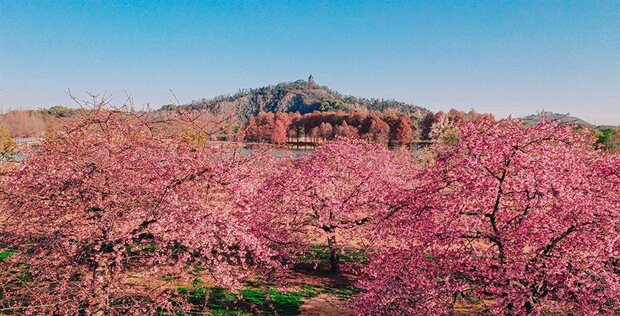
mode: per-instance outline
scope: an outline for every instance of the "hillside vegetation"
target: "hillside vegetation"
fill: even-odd
[[[216,112],[235,112],[242,121],[246,122],[261,111],[268,112],[284,112],[305,114],[317,111],[342,111],[347,112],[364,110],[382,112],[388,109],[393,109],[399,113],[421,117],[430,111],[422,107],[394,100],[360,98],[356,97],[343,95],[325,86],[320,86],[310,77],[308,81],[301,80],[253,89],[244,89],[232,95],[224,95],[209,99],[202,99],[180,106],[193,109],[205,109]],[[177,105],[165,105],[160,109],[165,110],[176,109]]]
[[[546,120],[558,120],[563,123],[580,125],[585,126],[593,126],[592,124],[582,119],[572,116],[568,114],[563,114],[543,111],[543,112],[536,114],[532,114],[519,119],[529,125],[536,125],[540,123],[542,117],[544,116]]]

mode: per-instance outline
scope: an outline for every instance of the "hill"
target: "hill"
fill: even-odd
[[[541,122],[541,115],[545,117],[548,120],[559,120],[563,123],[573,123],[577,125],[592,126],[594,125],[579,118],[565,114],[556,113],[548,112],[542,112],[538,114],[533,114],[520,118],[523,122],[529,125],[534,126]]]
[[[312,76],[306,80],[301,80],[254,89],[244,89],[232,95],[224,95],[211,99],[203,99],[181,106],[196,109],[207,109],[214,112],[233,111],[244,121],[262,111],[269,112],[297,112],[301,114],[310,113],[314,111],[341,111],[350,112],[356,110],[363,110],[383,112],[388,109],[393,109],[398,113],[407,114],[411,116],[421,117],[430,111],[425,108],[393,100],[360,98],[343,95],[327,87],[316,84]],[[164,105],[161,110],[175,109],[175,105]]]

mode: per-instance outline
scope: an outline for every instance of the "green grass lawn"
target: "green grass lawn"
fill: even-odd
[[[207,306],[211,315],[299,315],[302,302],[302,298],[307,297],[308,293],[282,291],[272,287],[266,288],[261,288],[247,287],[241,290],[236,294],[224,288],[218,287],[207,288],[203,287],[198,287],[193,289],[179,288],[178,293],[187,295],[187,300],[197,306]]]
[[[304,299],[310,299],[321,294],[328,294],[333,295],[341,299],[346,299],[358,293],[357,289],[351,287],[341,288],[323,287],[310,285],[306,285],[296,291],[288,291],[275,288],[273,285],[259,282],[250,282],[246,283],[246,287],[235,293],[220,287],[204,287],[200,285],[203,283],[196,279],[192,288],[181,287],[177,289],[178,293],[186,296],[187,301],[198,307],[207,307],[210,315],[299,315],[302,304]]]

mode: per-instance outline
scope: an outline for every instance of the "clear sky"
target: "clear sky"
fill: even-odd
[[[84,96],[86,91],[110,93],[119,103],[125,99],[124,89],[133,96],[137,105],[149,103],[155,107],[169,103],[171,88],[182,102],[285,81],[304,79],[312,73],[318,82],[344,94],[367,97],[392,98],[420,105],[435,110],[452,108],[490,112],[500,117],[511,114],[519,116],[543,110],[572,114],[598,124],[620,124],[620,1],[244,1],[50,1],[0,0],[0,104],[5,108],[37,108],[71,103],[66,93],[68,88],[78,96]]]

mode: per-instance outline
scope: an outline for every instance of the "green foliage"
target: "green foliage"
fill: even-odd
[[[51,107],[46,111],[48,115],[49,115],[60,118],[72,117],[74,114],[74,110],[71,109],[60,105],[56,105],[58,106],[53,106]]]
[[[455,129],[449,129],[444,132],[441,136],[441,142],[447,144],[451,145],[455,145],[459,142],[458,131]]]
[[[404,114],[420,116],[427,112],[427,109],[417,106],[394,100],[360,98],[343,95],[327,87],[309,83],[304,80],[293,81],[254,89],[242,89],[238,93],[219,96],[211,99],[202,99],[193,101],[189,104],[181,105],[182,108],[211,110],[226,108],[237,113],[244,123],[251,117],[262,111],[277,113],[278,112],[298,112],[302,114],[311,113],[316,110],[323,111],[341,111],[350,112],[353,104],[371,111],[382,112],[390,108]],[[171,110],[177,107],[169,105],[164,105],[159,110]]]
[[[185,297],[187,301],[195,306],[202,306],[208,309],[210,315],[298,315],[304,299],[310,299],[322,294],[327,294],[335,296],[341,300],[345,300],[359,293],[359,289],[351,286],[335,287],[325,287],[313,285],[304,285],[297,291],[285,291],[277,289],[271,284],[263,282],[245,282],[246,287],[235,293],[221,287],[204,287],[200,279],[195,279],[190,288],[184,287],[177,288],[177,293]]]
[[[300,295],[304,298],[312,298],[317,296],[322,293],[322,289],[316,286],[312,285],[304,285],[300,291],[299,290]]]
[[[178,109],[180,107],[174,104],[167,104],[162,106],[157,110],[160,111],[173,111]]]
[[[616,141],[615,136],[616,132],[614,129],[610,128],[605,128],[603,129],[597,130],[595,131],[595,135],[597,140],[596,142],[603,145],[607,148],[612,148],[615,144]]]
[[[319,111],[324,112],[330,112],[343,111],[348,113],[352,111],[352,108],[342,100],[340,99],[326,99],[322,100],[319,107]]]
[[[4,128],[0,126],[0,160],[9,160],[13,159],[16,153],[17,148],[16,144],[12,139],[9,132]]]

